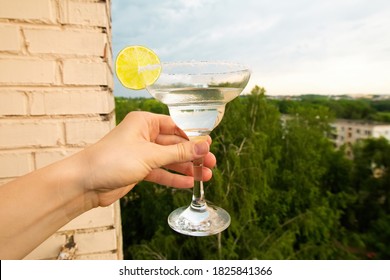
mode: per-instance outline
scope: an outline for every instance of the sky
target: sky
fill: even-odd
[[[252,72],[251,79],[244,93],[248,93],[256,85],[264,87],[268,95],[323,94],[329,95],[340,94],[390,94],[390,0],[112,0],[113,55],[115,59],[121,49],[130,45],[142,45],[154,50],[162,62],[197,60],[230,61],[248,65]],[[150,97],[146,91],[132,91],[123,87],[115,76],[115,96]]]

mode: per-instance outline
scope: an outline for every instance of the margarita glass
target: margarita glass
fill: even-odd
[[[225,110],[225,105],[239,95],[248,83],[250,76],[250,70],[244,66],[239,64],[220,62],[178,62],[174,63],[161,63],[161,75],[154,83],[146,87],[149,93],[155,98],[168,106],[170,115],[177,126],[183,130],[191,141],[198,141],[206,137],[222,120]],[[180,233],[193,236],[206,236],[216,234],[226,229],[230,224],[230,216],[225,210],[206,202],[202,179],[203,158],[193,162],[195,184],[193,190],[192,200],[189,206],[184,206],[173,211],[168,218],[168,222],[171,228]]]

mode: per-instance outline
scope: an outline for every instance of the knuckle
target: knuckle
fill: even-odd
[[[184,143],[178,143],[177,146],[177,151],[178,159],[181,163],[182,162],[186,160],[186,149]]]

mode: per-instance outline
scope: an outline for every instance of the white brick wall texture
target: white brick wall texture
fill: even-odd
[[[0,26],[0,51],[18,52],[20,50],[21,46],[21,42],[20,29],[18,26],[8,25],[2,25],[4,26]]]
[[[25,40],[28,51],[32,54],[52,54],[75,55],[82,56],[89,55],[98,57],[104,55],[104,48],[106,44],[106,34],[93,31],[89,32],[81,32],[72,30],[68,31],[60,29],[49,30],[35,29],[31,29],[25,28],[24,31]]]
[[[110,1],[82,0],[0,0],[0,185],[34,170],[45,166],[79,151],[97,141],[115,126],[114,112],[111,25]],[[62,228],[27,256],[26,259],[55,259],[68,235],[73,235],[78,247],[76,259],[122,259],[120,212],[118,203],[108,207],[94,209],[80,216]]]
[[[0,106],[0,111],[4,115],[13,115],[11,116],[27,115],[28,102],[28,98],[26,94],[24,92],[15,90],[3,90],[5,91],[0,90],[0,95],[1,99]]]
[[[49,0],[33,0],[35,1],[27,0],[14,0],[10,1],[6,0],[0,0],[1,7],[0,12],[0,18],[9,19],[16,19],[24,21],[34,20],[37,24],[38,22],[51,23],[55,23],[56,21],[55,14],[56,16],[55,5],[55,1]]]
[[[44,85],[44,86],[56,84],[56,61],[44,60],[37,58],[16,58],[6,56],[1,58],[0,63],[0,85],[4,86],[31,85]]]

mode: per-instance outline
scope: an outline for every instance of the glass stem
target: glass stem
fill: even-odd
[[[194,184],[191,206],[192,209],[198,211],[205,211],[206,209],[206,204],[204,194],[203,182],[202,180],[203,176],[202,172],[203,166],[203,158],[202,158],[193,161]]]

